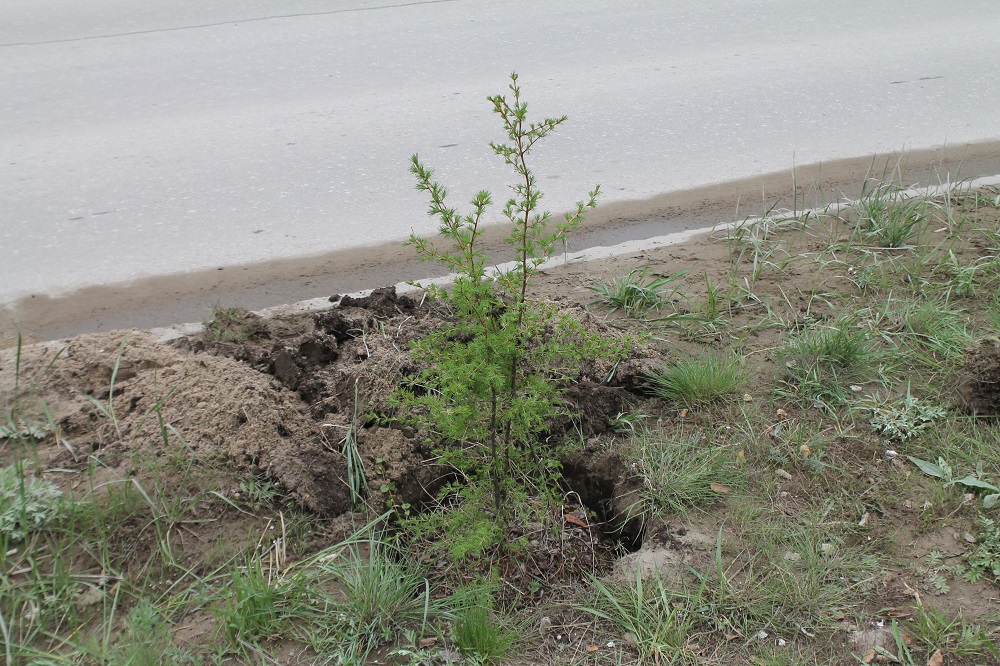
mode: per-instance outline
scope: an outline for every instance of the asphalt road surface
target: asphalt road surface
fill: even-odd
[[[571,116],[559,131],[537,147],[534,163],[549,209],[563,211],[599,181],[606,205],[589,243],[668,231],[700,222],[662,195],[810,164],[948,144],[962,153],[966,144],[1000,139],[1000,3],[990,0],[843,1],[795,0],[616,1],[446,0],[395,3],[372,0],[6,0],[0,4],[0,305],[22,300],[8,315],[42,337],[120,325],[150,326],[200,316],[214,304],[259,307],[364,285],[413,264],[396,247],[411,230],[429,234],[436,228],[407,170],[409,156],[417,151],[449,187],[457,206],[485,186],[502,198],[506,173],[485,144],[502,137],[485,97],[503,91],[511,71],[517,69],[532,113]],[[949,162],[970,176],[1000,166],[1000,149],[990,143],[975,160]],[[703,190],[698,201],[712,200],[731,219],[733,203]]]

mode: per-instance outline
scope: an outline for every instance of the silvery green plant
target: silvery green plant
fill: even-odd
[[[886,402],[874,397],[870,398],[868,402],[871,413],[870,423],[875,430],[888,437],[900,440],[909,439],[946,416],[947,410],[939,405],[933,404],[915,397],[908,391],[904,398],[895,402]]]
[[[59,517],[63,508],[61,491],[51,482],[29,476],[25,472],[24,468],[18,465],[0,468],[0,539],[12,543],[22,541],[32,532],[40,529]]]

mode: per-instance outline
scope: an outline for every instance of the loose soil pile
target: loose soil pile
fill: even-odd
[[[131,465],[129,454],[164,446],[155,408],[166,422],[174,426],[199,460],[261,475],[283,486],[298,504],[330,517],[353,510],[341,440],[349,429],[356,428],[370,491],[368,505],[381,510],[390,500],[379,488],[392,487],[392,502],[417,506],[431,501],[452,472],[432,462],[434,439],[397,417],[390,398],[402,379],[419,369],[408,353],[409,343],[453,322],[442,306],[397,295],[394,288],[384,288],[362,298],[343,297],[327,311],[285,319],[265,320],[245,310],[221,311],[202,335],[161,344],[144,332],[123,332],[79,336],[59,345],[25,348],[20,359],[20,386],[34,388],[49,407],[65,444],[46,448],[45,466],[69,467],[99,448],[105,456],[118,452],[122,465]],[[630,358],[619,364],[610,383],[602,383],[612,367],[610,361],[586,362],[580,382],[573,385],[566,395],[566,416],[558,425],[566,430],[577,428],[591,439],[606,432],[615,417],[641,396],[642,372],[659,356],[653,349],[639,345]],[[625,510],[611,500],[635,484],[615,454],[579,452],[567,461],[568,487],[609,522],[609,529],[621,529]],[[575,303],[565,309],[592,329],[616,338],[618,334]],[[6,362],[1,372],[6,386],[13,388],[13,362]],[[624,538],[635,541],[638,527],[630,527]]]

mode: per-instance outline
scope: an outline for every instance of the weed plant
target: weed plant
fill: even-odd
[[[9,546],[21,542],[31,533],[39,530],[61,517],[67,509],[62,493],[55,485],[50,482],[31,476],[29,471],[20,463],[0,468],[0,548],[6,551]]]
[[[967,557],[967,569],[965,573],[966,580],[973,582],[984,578],[991,581],[995,584],[1000,585],[1000,526],[995,519],[980,514],[978,521],[977,543],[976,547]]]
[[[56,431],[56,426],[52,413],[44,401],[39,401],[38,408],[33,412],[27,408],[30,391],[25,391],[22,382],[21,373],[23,342],[22,336],[18,332],[14,356],[14,378],[12,390],[9,395],[5,395],[0,418],[0,443],[6,442],[30,452],[36,443]],[[41,374],[40,381],[44,380],[54,364],[64,352],[64,347],[54,355]]]
[[[871,411],[870,423],[874,430],[889,438],[904,440],[915,436],[921,431],[931,427],[937,422],[945,418],[947,412],[943,407],[914,397],[908,389],[905,397],[896,401],[887,400],[876,394],[870,397],[865,404]]]
[[[587,287],[598,296],[598,302],[610,308],[609,315],[620,309],[628,316],[644,317],[651,311],[656,310],[670,302],[670,298],[677,292],[678,288],[674,283],[685,275],[686,271],[677,272],[669,276],[650,278],[648,268],[633,269],[623,276],[617,276]]]

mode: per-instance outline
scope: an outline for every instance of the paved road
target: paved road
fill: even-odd
[[[6,0],[0,4],[0,305],[30,293],[64,293],[87,285],[312,254],[386,241],[434,228],[407,171],[408,156],[418,151],[462,201],[482,186],[502,189],[503,173],[484,145],[499,134],[484,97],[502,90],[510,70],[518,70],[533,112],[570,115],[569,123],[538,149],[535,163],[551,209],[562,210],[600,181],[608,202],[643,199],[667,191],[749,176],[801,164],[884,151],[1000,138],[1000,2],[766,0],[640,1],[435,0],[411,2],[364,0]]]

